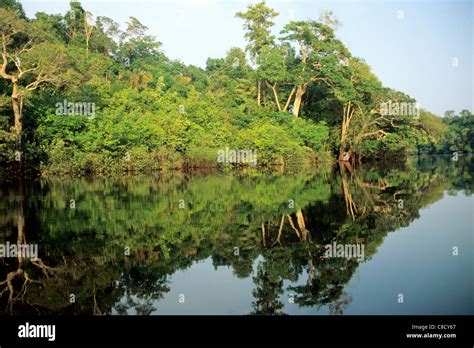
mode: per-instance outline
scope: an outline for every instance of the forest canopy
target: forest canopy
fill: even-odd
[[[15,0],[0,0],[0,26],[2,45],[0,72],[0,161],[5,171],[49,175],[71,174],[75,175],[154,171],[169,169],[205,168],[237,165],[217,163],[217,153],[227,148],[258,152],[258,166],[313,164],[333,159],[345,162],[359,163],[364,161],[397,160],[416,154],[473,152],[473,114],[467,109],[458,114],[450,109],[443,118],[418,107],[414,98],[383,85],[363,58],[354,56],[337,36],[338,20],[331,12],[323,12],[318,20],[290,21],[276,37],[272,31],[278,12],[268,7],[264,1],[246,7],[236,14],[243,24],[243,34],[247,42],[246,48],[231,47],[224,58],[208,58],[204,69],[167,58],[159,42],[137,18],[131,17],[124,28],[111,18],[93,15],[78,2],[72,1],[68,12],[61,14],[36,13],[35,18],[27,18],[21,4]]]

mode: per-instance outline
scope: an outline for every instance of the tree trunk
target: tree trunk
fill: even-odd
[[[19,196],[17,210],[17,245],[21,245],[26,243],[25,232],[25,225],[24,202],[25,198],[24,191],[24,187],[23,178],[20,177],[19,184],[18,182],[19,188],[19,192],[18,190]]]
[[[352,148],[350,147],[347,152],[346,158],[345,158],[347,162],[354,163],[355,161],[355,157],[354,159],[355,154],[353,152]]]
[[[340,171],[340,173],[343,189],[343,195],[345,200],[347,215],[350,215],[352,220],[354,221],[355,219],[355,214],[357,213],[357,209],[356,205],[353,200],[350,192],[349,183],[348,183],[345,175],[345,171],[346,165],[349,166],[351,165],[347,163],[340,163],[339,167]]]
[[[341,138],[341,142],[339,150],[339,160],[340,162],[345,161],[344,155],[345,151],[345,139],[342,139],[342,135]]]
[[[301,210],[302,209],[299,209],[296,214],[297,220],[298,225],[301,232],[304,240],[307,241],[312,242],[312,239],[310,231],[306,228],[303,214]]]
[[[339,152],[339,160],[340,162],[345,161],[349,161],[350,159],[350,155],[349,153],[345,153],[347,137],[347,133],[351,119],[354,113],[351,102],[349,102],[348,105],[344,106],[343,113],[343,118],[341,128],[341,138]],[[351,149],[350,152],[352,152]]]
[[[305,94],[307,88],[307,84],[302,84],[304,85],[299,85],[297,86],[295,100],[293,106],[293,115],[296,117],[298,117],[301,105],[303,95]]]
[[[286,112],[289,106],[293,95],[295,91],[296,87],[293,87],[288,98],[286,103],[283,109],[283,112]]]
[[[88,12],[85,13],[84,22],[84,26],[86,41],[86,56],[88,56],[89,52],[89,47],[91,35],[93,30],[93,26],[88,23],[88,20],[91,19],[91,14]]]
[[[274,97],[277,104],[278,111],[282,111],[277,91],[277,84],[272,85],[267,81],[265,81],[267,85],[273,92]]]
[[[288,214],[287,216],[289,221],[290,225],[294,231],[298,238],[299,239],[301,240],[301,237],[299,232],[296,228],[291,217],[292,216]]]
[[[13,81],[12,101],[12,105],[14,116],[14,127],[16,138],[16,149],[21,152],[21,147],[22,125],[22,97],[19,92],[17,83]]]

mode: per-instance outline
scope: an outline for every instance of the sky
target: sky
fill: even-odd
[[[365,59],[385,86],[404,92],[416,99],[420,107],[442,116],[446,110],[460,111],[464,109],[474,110],[473,75],[474,0],[415,0],[411,1],[355,0],[333,0],[329,1],[307,0],[267,0],[267,5],[277,10],[281,14],[276,18],[273,32],[277,37],[285,24],[292,20],[318,19],[321,10],[331,10],[343,25],[336,33],[354,55]],[[161,42],[164,53],[171,59],[178,59],[185,63],[205,67],[206,58],[222,58],[231,47],[245,47],[244,33],[241,20],[235,17],[235,13],[259,1],[239,0],[82,0],[83,7],[97,16],[107,16],[122,24],[123,29],[130,16],[136,17],[149,28],[149,34],[153,35]],[[57,13],[64,14],[69,7],[69,0],[20,0],[28,17],[33,17],[36,12]]]

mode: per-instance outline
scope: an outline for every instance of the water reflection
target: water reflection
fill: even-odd
[[[63,179],[4,185],[0,202],[0,244],[38,244],[40,260],[33,260],[23,257],[5,257],[0,260],[0,311],[4,314],[154,314],[193,313],[192,306],[201,299],[207,305],[198,309],[199,313],[267,314],[271,315],[286,314],[289,307],[292,313],[314,313],[343,314],[353,301],[348,285],[361,263],[370,262],[388,234],[407,226],[420,217],[420,210],[443,198],[444,192],[472,194],[473,160],[461,157],[456,163],[447,158],[413,158],[405,167],[369,166],[362,168],[326,168],[315,172],[299,171],[278,175],[254,172],[233,174],[225,173],[187,176],[131,177],[112,179]],[[348,245],[364,244],[364,260],[344,257],[327,257],[324,246],[333,243]],[[243,282],[235,303],[220,302],[230,283]],[[194,277],[185,292],[174,277],[181,274]],[[197,268],[198,262],[210,262],[215,269],[204,271]],[[472,229],[472,217],[465,216],[464,229]],[[208,287],[199,287],[199,278]]]

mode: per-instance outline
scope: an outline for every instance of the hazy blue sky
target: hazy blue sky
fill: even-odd
[[[276,35],[289,20],[317,19],[322,9],[332,10],[344,25],[338,31],[338,35],[354,55],[364,58],[371,66],[384,85],[400,90],[416,98],[420,106],[440,115],[450,108],[456,111],[463,109],[474,110],[473,77],[473,19],[474,11],[473,0],[389,1],[365,1],[268,0],[266,4],[280,12],[274,31]],[[82,0],[83,7],[96,15],[109,16],[123,25],[130,15],[138,18],[163,45],[163,50],[168,57],[203,67],[208,57],[221,57],[233,46],[244,47],[242,21],[234,17],[235,12],[245,9],[246,5],[258,1],[227,0]],[[36,12],[63,13],[69,8],[68,1],[34,0],[20,0],[28,16],[32,17]]]

